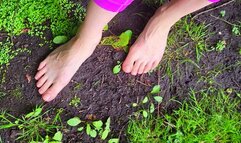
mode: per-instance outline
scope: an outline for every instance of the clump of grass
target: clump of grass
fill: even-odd
[[[37,106],[36,109],[29,113],[20,117],[16,117],[4,111],[0,113],[0,130],[8,129],[13,128],[17,129],[19,131],[17,135],[16,140],[27,142],[41,142],[46,140],[47,137],[48,139],[50,135],[54,135],[55,132],[59,130],[61,126],[55,125],[59,122],[61,122],[60,115],[61,114],[63,110],[58,110],[55,117],[52,119],[48,117],[46,118],[45,116],[48,112],[49,111],[43,112],[43,107],[41,106]]]
[[[226,92],[222,90],[215,90],[211,92],[202,91],[198,94],[197,92],[192,91],[190,101],[185,101],[179,109],[175,110],[172,114],[168,114],[163,117],[156,117],[150,116],[141,120],[135,119],[130,120],[127,131],[129,138],[130,142],[147,142],[151,143],[162,142],[239,142],[241,139],[241,126],[240,103],[240,99],[230,97],[230,93]],[[201,96],[200,100],[197,99],[197,96]]]
[[[39,1],[31,0],[2,0],[0,6],[0,30],[5,30],[5,31],[14,35],[18,35],[27,30],[30,34],[40,35],[44,34],[41,32],[49,27],[44,24],[43,26],[44,22],[49,22],[49,26],[54,36],[61,35],[73,35],[73,29],[81,22],[85,12],[84,8],[77,4],[72,3],[68,0],[37,0]],[[70,17],[71,12],[72,12],[74,16]],[[75,7],[76,11],[72,11]]]

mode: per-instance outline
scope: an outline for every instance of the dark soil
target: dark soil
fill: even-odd
[[[46,109],[53,108],[63,108],[62,120],[65,121],[74,116],[78,116],[85,120],[90,115],[96,116],[96,119],[106,120],[109,116],[111,119],[112,137],[121,137],[121,142],[127,142],[125,131],[129,117],[135,110],[130,104],[140,101],[151,89],[155,84],[161,84],[161,94],[164,98],[164,102],[160,106],[161,112],[170,111],[178,107],[178,103],[169,102],[170,99],[174,98],[181,101],[187,99],[189,88],[198,89],[208,87],[210,84],[203,82],[197,82],[200,74],[207,77],[209,71],[213,70],[219,65],[223,66],[223,69],[240,61],[241,57],[238,52],[241,47],[240,40],[240,36],[234,36],[231,32],[231,26],[224,22],[216,19],[210,15],[218,17],[220,10],[227,10],[224,19],[232,23],[236,23],[241,20],[241,7],[240,3],[236,2],[226,6],[201,15],[196,18],[197,22],[205,22],[210,25],[209,28],[210,32],[215,33],[208,40],[208,45],[214,45],[220,40],[226,40],[227,46],[223,52],[211,52],[205,53],[199,64],[201,68],[198,75],[197,69],[192,65],[187,63],[180,66],[180,75],[174,73],[174,82],[171,83],[165,71],[162,67],[158,70],[150,74],[146,74],[137,76],[132,76],[123,72],[117,75],[112,75],[112,69],[118,60],[123,61],[126,55],[124,52],[115,50],[107,46],[98,46],[92,56],[86,61],[82,65],[71,81],[52,103],[44,103]],[[43,103],[41,97],[38,93],[35,84],[34,76],[38,65],[51,51],[49,48],[50,44],[46,44],[42,47],[38,45],[45,42],[39,38],[23,34],[13,38],[15,48],[20,48],[24,47],[32,50],[31,54],[21,54],[11,61],[11,65],[7,68],[6,83],[0,87],[1,91],[8,94],[0,100],[0,108],[9,112],[17,116],[28,113],[37,105]],[[110,32],[103,33],[106,35],[112,35],[112,33],[118,35],[125,30],[130,29],[134,32],[135,38],[138,36],[151,16],[155,13],[155,8],[146,5],[136,0],[127,10],[117,16],[110,24]],[[241,89],[241,65],[226,69],[214,79],[218,84],[214,84],[213,87],[231,88],[240,91]],[[104,142],[98,139],[93,140],[86,135],[77,133],[73,130],[64,135],[64,142]],[[6,130],[0,134],[4,142],[15,142],[11,135],[11,130]],[[69,103],[74,96],[80,97],[81,101],[80,106],[76,108],[69,105]],[[22,96],[16,98],[14,89],[21,89]],[[47,39],[52,39],[51,33],[47,31],[46,34]],[[33,78],[29,84],[26,75],[29,75]],[[195,61],[195,51],[189,57]],[[172,62],[173,69],[176,69],[176,63]],[[80,84],[82,88],[76,89],[75,87]],[[195,50],[191,46],[187,48]],[[5,39],[0,36],[0,40]],[[58,48],[58,45],[53,46]]]

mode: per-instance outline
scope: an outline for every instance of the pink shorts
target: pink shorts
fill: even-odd
[[[109,11],[116,12],[120,12],[124,10],[127,6],[131,4],[134,0],[94,0],[95,3],[104,9]],[[219,0],[207,0],[211,2],[217,2],[221,0]]]

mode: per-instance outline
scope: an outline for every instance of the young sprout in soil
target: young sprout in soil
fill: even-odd
[[[226,46],[226,41],[222,40],[218,41],[218,43],[216,45],[216,49],[215,47],[216,51],[220,52],[223,51]]]
[[[225,10],[221,10],[220,13],[221,17],[224,17],[226,15],[226,11]]]
[[[119,61],[117,61],[117,65],[115,67],[114,65],[113,71],[112,69],[113,74],[118,74],[121,70],[121,64],[123,64]]]
[[[146,118],[155,111],[155,107],[154,103],[150,102],[152,101],[153,98],[159,105],[162,101],[164,99],[160,96],[155,95],[159,93],[160,93],[160,85],[155,85],[152,89],[150,93],[146,96],[144,98],[141,102],[142,103],[137,104],[139,103],[132,103],[132,107],[138,107],[136,106],[147,104],[149,101],[150,103],[148,104],[149,106],[147,111],[146,109],[140,110],[138,111],[137,114],[134,115],[139,116],[140,112],[144,118]]]
[[[81,101],[80,102],[80,98],[75,96],[76,97],[72,98],[69,104],[69,105],[74,107],[78,107]]]
[[[232,33],[235,35],[240,35],[241,33],[241,24],[240,26],[236,25],[233,25],[232,28]]]
[[[241,55],[241,47],[239,50],[239,55]]]

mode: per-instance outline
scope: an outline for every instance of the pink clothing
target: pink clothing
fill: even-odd
[[[101,7],[109,11],[116,12],[120,12],[124,10],[127,6],[131,4],[134,0],[94,0],[95,3]]]
[[[131,4],[134,0],[94,0],[95,3],[104,9],[109,11],[116,12],[120,12],[124,10],[127,6]],[[207,0],[211,2],[217,2],[221,0],[219,0]]]

